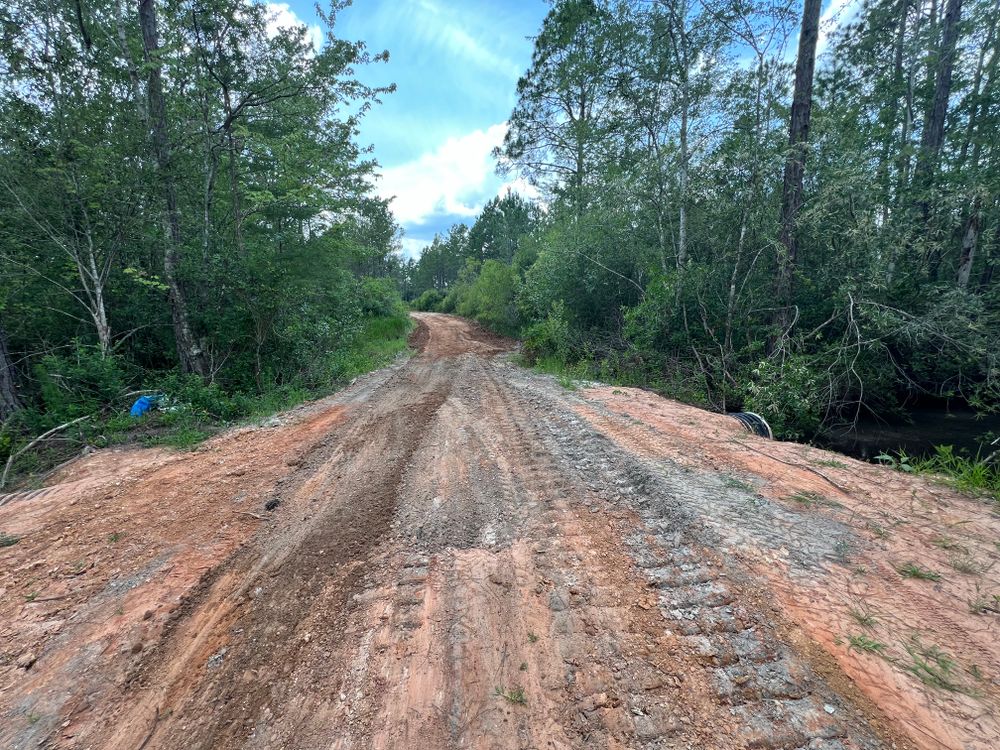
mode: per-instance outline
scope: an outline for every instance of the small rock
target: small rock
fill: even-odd
[[[833,705],[829,704],[824,704],[824,708],[825,712],[832,715],[836,712],[836,708]]]
[[[153,618],[154,614],[154,610],[148,610],[144,613],[143,617],[143,621],[147,621]]]
[[[225,646],[217,652],[209,657],[207,661],[207,667],[211,669],[217,668],[221,665],[228,650]]]
[[[36,655],[30,652],[26,652],[17,659],[16,666],[27,671],[33,666],[37,659]]]
[[[143,649],[143,645],[141,642],[137,642],[132,645],[130,650],[132,654],[136,654],[140,653]]]

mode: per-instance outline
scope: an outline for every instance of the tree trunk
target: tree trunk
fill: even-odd
[[[185,297],[177,276],[177,267],[182,240],[176,187],[171,168],[166,112],[160,63],[154,0],[139,0],[139,18],[148,73],[147,84],[148,106],[154,155],[156,159],[165,202],[164,222],[165,226],[164,272],[168,287],[174,333],[181,367],[184,372],[207,376],[207,370],[204,355],[191,330]]]
[[[981,199],[978,195],[973,202],[967,222],[962,244],[960,260],[957,276],[957,283],[960,288],[964,289],[968,287],[971,272],[975,259],[975,255],[979,236],[981,221]]]
[[[975,135],[980,106],[981,94],[986,56],[992,46],[997,26],[998,15],[1000,15],[1000,2],[997,2],[987,34],[986,39],[980,50],[973,78],[972,90],[970,94],[971,102],[971,109],[966,130],[966,135],[961,147],[958,162],[959,171],[964,170],[971,141]],[[972,168],[974,172],[978,164],[974,162]],[[987,79],[987,91],[991,83]],[[995,53],[991,65],[995,64]]]
[[[688,162],[689,158],[688,149],[688,107],[686,85],[686,80],[683,85],[682,99],[681,124],[679,137],[680,143],[679,200],[677,266],[680,270],[687,264],[687,197],[689,176],[688,171]]]
[[[148,124],[148,116],[141,92],[138,68],[132,55],[125,26],[123,20],[121,0],[115,0],[113,7],[118,42],[122,56],[126,63],[129,73],[130,84],[135,105],[140,118],[144,124]]]
[[[0,423],[4,422],[16,411],[21,407],[16,388],[16,372],[8,350],[6,334],[4,327],[0,321]]]
[[[778,306],[774,322],[783,335],[791,323],[791,304],[794,275],[798,251],[796,224],[802,202],[804,170],[811,113],[812,91],[821,4],[821,0],[805,0],[798,50],[789,135],[789,150],[784,169],[779,244],[778,270],[776,284],[776,298]]]
[[[930,185],[931,178],[936,169],[939,155],[944,139],[944,131],[952,80],[961,12],[961,0],[949,0],[943,22],[943,29],[935,78],[935,87],[933,101],[922,134],[920,151],[918,156],[916,173],[919,187],[926,190]],[[928,204],[926,196],[922,200],[926,216]]]

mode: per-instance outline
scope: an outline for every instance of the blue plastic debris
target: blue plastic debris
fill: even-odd
[[[130,413],[131,417],[141,417],[157,405],[162,398],[164,398],[163,394],[156,394],[154,395],[144,395],[137,399],[131,408]]]

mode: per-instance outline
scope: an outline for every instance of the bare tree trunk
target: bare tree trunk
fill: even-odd
[[[967,288],[975,258],[981,223],[981,197],[977,195],[973,203],[967,222],[962,244],[961,253],[957,277],[957,285],[963,289]]]
[[[961,0],[949,0],[943,22],[943,31],[939,48],[938,63],[935,75],[935,89],[931,108],[922,134],[920,151],[917,160],[916,177],[921,188],[927,188],[936,169],[939,155],[944,139],[944,129],[951,87],[961,12]],[[924,196],[921,201],[926,216],[930,204]]]
[[[148,72],[147,86],[148,106],[152,136],[152,144],[162,184],[166,209],[164,217],[165,231],[164,272],[167,282],[176,344],[182,371],[206,377],[207,373],[204,355],[191,330],[185,297],[177,276],[177,267],[182,240],[176,187],[171,170],[167,123],[160,62],[157,55],[159,50],[154,0],[139,0],[139,18]]]
[[[899,17],[894,46],[893,79],[893,94],[888,114],[885,120],[886,131],[884,137],[882,153],[880,157],[877,181],[882,188],[884,197],[883,211],[882,218],[884,223],[888,221],[892,201],[891,196],[890,157],[894,140],[893,136],[899,111],[900,88],[904,86],[903,63],[903,54],[909,4],[909,0],[901,0],[899,8]]]
[[[789,150],[785,165],[783,182],[776,296],[778,307],[774,322],[782,333],[789,327],[791,320],[791,304],[794,275],[798,252],[796,225],[802,202],[804,170],[810,121],[812,98],[812,90],[821,5],[821,0],[805,0],[799,41],[789,135]]]
[[[120,47],[121,54],[127,65],[132,93],[137,111],[143,123],[148,123],[148,114],[141,92],[138,68],[132,56],[122,14],[121,0],[115,0],[113,10],[115,19],[118,43]]]
[[[679,179],[678,251],[677,256],[677,268],[683,268],[687,262],[687,214],[688,170],[688,107],[686,85],[686,81],[684,87],[681,117],[680,140],[681,161]]]
[[[966,135],[961,147],[958,162],[959,172],[963,169],[966,163],[970,143],[975,134],[980,108],[980,102],[986,56],[992,46],[997,26],[998,15],[1000,15],[1000,0],[995,5],[986,39],[979,52],[977,63],[973,78],[972,90],[970,94],[972,105],[966,130]],[[978,165],[974,160],[972,167],[974,172]],[[991,64],[991,68],[995,63],[996,55],[994,54]],[[987,84],[987,90],[989,90],[990,82],[988,77]]]
[[[0,320],[0,423],[4,422],[15,412],[22,407],[16,390],[16,372],[8,350],[6,332]]]

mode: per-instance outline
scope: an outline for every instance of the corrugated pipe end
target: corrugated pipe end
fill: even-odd
[[[751,412],[735,412],[728,415],[739,421],[746,431],[753,434],[773,440],[773,431],[765,419],[758,414]]]

